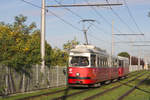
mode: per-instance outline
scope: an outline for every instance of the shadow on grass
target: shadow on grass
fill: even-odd
[[[66,100],[69,96],[76,95],[78,92],[70,94],[69,95],[69,91],[73,89],[76,90],[80,90],[82,91],[80,92],[85,91],[92,88],[93,87],[67,87],[65,90],[64,95],[60,97],[53,99],[54,100]]]
[[[68,94],[70,89],[72,89],[67,86],[67,88],[65,90],[64,94],[61,99],[62,100],[66,100]]]
[[[150,86],[150,79],[146,80],[141,84],[143,84],[149,86]]]

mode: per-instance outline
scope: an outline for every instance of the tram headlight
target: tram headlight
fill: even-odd
[[[76,73],[76,76],[80,76],[80,73]]]

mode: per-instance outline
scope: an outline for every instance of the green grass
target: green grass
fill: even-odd
[[[85,93],[83,93],[79,95],[77,95],[73,97],[68,98],[67,100],[78,100],[82,100],[88,97],[103,91],[109,88],[111,88],[120,84],[115,84],[109,85],[111,84],[107,85],[106,85],[99,88],[90,90]],[[77,99],[75,99],[75,98],[76,98]]]
[[[138,83],[140,83],[138,82],[146,77],[146,75],[145,75],[136,80],[131,82],[126,85],[121,86],[120,88],[116,89],[111,92],[109,92],[106,94],[100,97],[98,97],[95,99],[93,100],[115,100],[121,96],[121,95],[125,93]],[[139,100],[137,99],[142,100],[144,99],[141,99],[137,98],[139,97],[134,96],[134,100]],[[133,97],[132,99],[130,98],[125,99],[128,100],[133,100]],[[144,95],[143,98],[144,96],[148,97],[149,96]],[[134,95],[137,93],[132,93]],[[142,95],[137,95],[140,96]]]
[[[117,100],[115,99],[122,95],[123,92],[124,94],[127,90],[131,89],[127,86],[123,86],[117,89],[107,93],[99,97],[98,97],[95,99],[93,100]]]
[[[47,96],[41,96],[37,98],[31,99],[34,100],[48,100],[62,96],[74,93],[75,92],[81,91],[81,89],[72,89],[74,90],[70,89],[68,90],[66,90],[66,91],[55,94]]]
[[[150,100],[150,76],[149,79],[145,81],[134,91],[133,92],[133,93],[129,95],[129,96],[124,99],[125,100]],[[150,73],[150,72],[149,71],[149,73]]]
[[[23,93],[25,94],[22,93],[10,96],[2,98],[1,96],[0,100],[14,100],[21,99],[21,98],[33,96],[43,94],[50,92],[57,91],[58,90],[65,89],[65,87],[60,87],[62,88],[58,87],[60,88],[54,88],[42,90],[37,91],[30,93]]]
[[[123,99],[125,100],[150,100],[150,94],[148,93],[143,92],[139,90],[136,90],[132,92],[133,93],[128,96]]]

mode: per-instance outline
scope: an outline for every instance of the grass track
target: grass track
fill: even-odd
[[[134,78],[142,73],[146,72],[145,71],[142,71],[138,72],[133,72],[128,75],[133,77],[129,78],[127,78],[123,80],[120,81],[120,83],[118,82],[111,84],[105,85],[99,88],[93,89],[75,96],[67,98],[67,100],[82,100],[87,97],[90,96],[91,96],[97,93],[105,90],[106,89],[119,85],[121,83],[123,83]],[[111,91],[113,92],[108,92],[108,93],[102,96],[95,99],[96,100],[116,100],[117,98],[118,97],[124,93],[132,87],[126,86],[125,85],[123,86],[118,89]],[[6,98],[0,98],[0,100],[13,100],[22,99],[20,98],[31,96],[49,92],[56,91],[61,89],[65,89],[65,87],[61,87],[63,88],[54,88],[45,90],[41,90],[36,92],[24,94],[20,94]],[[125,98],[125,100],[146,100],[150,100],[150,94],[148,92],[144,92],[140,90],[135,90],[132,94]],[[84,89],[70,89],[68,90],[63,92],[48,96],[40,96],[39,98],[31,99],[29,100],[50,100],[54,98],[62,96],[68,94],[66,95],[73,93],[83,90]],[[150,79],[145,82],[145,83],[140,86],[140,88],[145,90],[146,91],[150,91],[150,83]],[[139,82],[142,78],[142,77],[137,80],[133,82],[131,82],[127,85],[131,85],[132,86]],[[133,76],[131,75],[137,74],[135,73],[140,73],[135,76]],[[144,74],[143,79],[145,76]],[[150,73],[149,71],[148,73]],[[149,88],[147,88],[148,86]],[[136,99],[135,98],[136,96]]]
[[[133,90],[133,93],[126,97],[124,100],[150,100],[150,78],[149,76],[148,80],[144,81],[134,92]],[[149,73],[150,75],[150,72]]]

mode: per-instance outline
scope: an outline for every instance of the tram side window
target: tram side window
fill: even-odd
[[[107,58],[105,59],[106,58],[101,58],[99,62],[100,63],[100,67],[107,67]]]
[[[103,64],[102,63],[102,59],[100,59],[100,66],[101,68]]]
[[[108,67],[106,65],[106,59],[102,60],[104,61],[104,67]]]
[[[119,62],[119,67],[122,66],[121,61],[120,59]]]
[[[100,58],[98,56],[97,61],[97,66],[100,67]]]
[[[119,67],[124,67],[124,65],[122,60],[119,60]]]
[[[96,55],[91,55],[91,65],[92,67],[96,67]]]
[[[102,59],[102,67],[104,67],[104,59]]]
[[[106,57],[106,67],[108,67],[108,61]]]
[[[105,60],[103,58],[103,67],[105,67]]]
[[[104,58],[103,60],[103,66],[106,67],[105,64],[106,66],[105,62],[106,62]]]
[[[100,66],[103,67],[104,67],[103,63],[103,59],[100,59]]]

